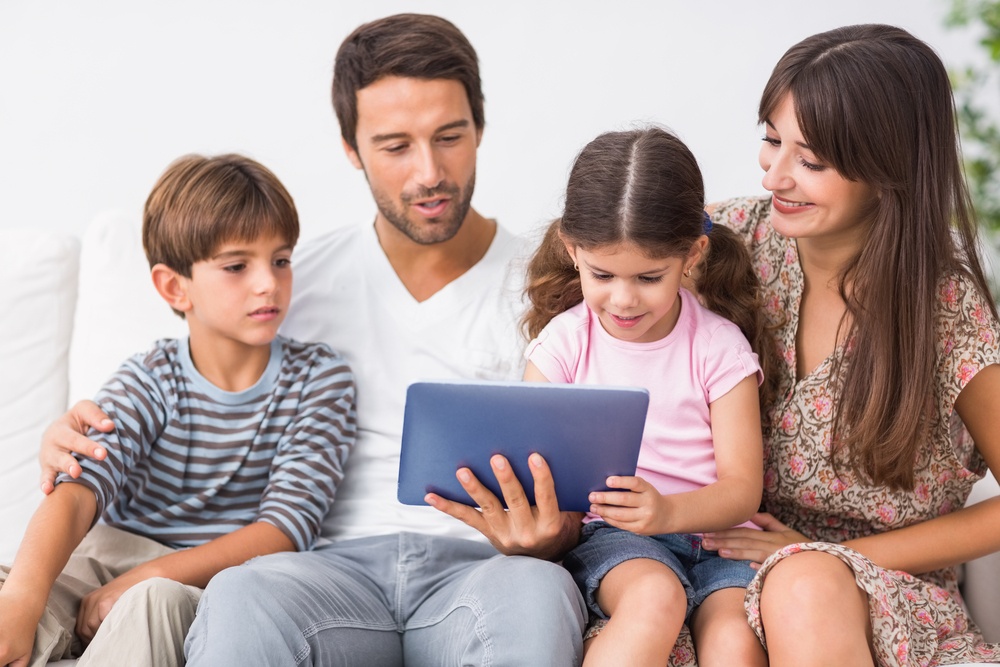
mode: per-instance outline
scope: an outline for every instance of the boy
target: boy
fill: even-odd
[[[292,281],[290,258],[299,233],[294,202],[273,174],[258,163],[235,154],[216,157],[186,156],[171,164],[153,188],[144,210],[143,241],[157,293],[189,324],[187,340],[160,340],[151,351],[128,359],[99,393],[97,401],[117,425],[111,434],[92,434],[108,451],[104,461],[82,460],[83,473],[77,480],[63,474],[34,515],[0,593],[0,664],[35,664],[80,654],[81,642],[91,641],[79,664],[183,664],[182,643],[202,589],[218,571],[265,553],[311,549],[333,497],[356,431],[353,375],[343,359],[323,344],[301,344],[276,335],[289,305]],[[149,603],[120,606],[148,610],[150,636],[118,636],[113,606],[122,595],[144,595]]]

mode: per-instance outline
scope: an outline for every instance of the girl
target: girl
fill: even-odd
[[[704,211],[704,187],[695,158],[681,141],[661,128],[649,129],[603,134],[585,147],[571,169],[563,218],[552,224],[530,264],[528,293],[532,306],[524,321],[530,342],[524,380],[642,386],[650,390],[650,404],[636,477],[609,477],[608,486],[622,491],[595,493],[580,543],[564,560],[595,615],[612,618],[605,632],[587,645],[585,664],[665,664],[686,617],[691,615],[695,644],[707,647],[700,656],[703,665],[766,665],[762,648],[747,625],[742,601],[754,571],[748,563],[730,562],[702,549],[698,532],[724,529],[744,522],[759,508],[762,476],[758,383],[762,370],[747,338],[760,345],[764,333],[758,309],[758,286],[745,249],[731,230],[712,226]],[[680,284],[695,273],[705,308]]]
[[[758,107],[764,137],[759,157],[769,198],[732,200],[715,208],[714,217],[737,230],[748,243],[765,290],[766,310],[780,351],[778,400],[765,416],[765,513],[754,519],[765,531],[728,530],[705,536],[704,544],[726,557],[764,563],[747,596],[751,621],[767,648],[771,665],[946,665],[961,662],[1000,661],[1000,646],[985,644],[960,602],[954,565],[1000,549],[1000,505],[995,498],[962,510],[974,482],[989,469],[1000,473],[1000,325],[977,253],[975,226],[961,167],[949,79],[940,60],[928,46],[901,29],[882,25],[845,27],[810,37],[790,49],[777,64]]]

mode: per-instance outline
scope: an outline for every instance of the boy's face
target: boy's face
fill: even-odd
[[[276,335],[279,327],[286,315],[292,292],[291,246],[282,238],[275,236],[250,241],[224,242],[210,258],[192,264],[190,279],[184,279],[188,304],[185,314],[193,337],[197,336],[206,342],[213,338],[217,341],[227,340],[250,347],[268,346]]]
[[[375,226],[384,231],[397,230],[411,240],[422,245],[441,243],[455,236],[469,211],[475,178],[476,154],[482,132],[475,127],[465,88],[458,81],[443,79],[428,80],[393,76],[387,76],[357,92],[357,152],[345,143],[348,157],[357,168],[364,170],[379,210]]]

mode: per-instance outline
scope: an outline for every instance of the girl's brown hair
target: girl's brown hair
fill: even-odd
[[[527,337],[534,338],[552,318],[583,300],[579,276],[562,240],[586,250],[630,243],[652,258],[686,257],[693,244],[707,231],[710,244],[697,271],[695,286],[703,305],[738,324],[760,359],[766,380],[761,390],[762,406],[768,405],[773,395],[773,340],[766,332],[762,314],[760,286],[744,243],[734,232],[724,227],[707,225],[702,174],[693,155],[677,137],[659,127],[604,133],[589,143],[578,156],[569,176],[563,216],[551,224],[529,264],[526,289],[531,305],[521,324]]]
[[[838,360],[833,376],[843,372],[843,382],[838,385],[834,429],[834,452],[844,452],[851,468],[868,480],[895,488],[912,489],[919,448],[930,439],[936,358],[935,307],[940,280],[948,273],[964,273],[985,296],[989,294],[976,246],[976,228],[962,170],[949,77],[940,59],[928,45],[901,29],[884,25],[862,25],[840,28],[809,37],[788,50],[775,67],[759,102],[759,122],[766,123],[788,94],[792,97],[803,138],[819,159],[848,179],[871,185],[876,196],[866,241],[840,274],[839,291],[848,308],[837,340],[850,340],[848,355]]]

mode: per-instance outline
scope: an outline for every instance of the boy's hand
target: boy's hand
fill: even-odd
[[[101,432],[110,432],[115,426],[93,401],[80,401],[48,427],[43,435],[39,458],[40,465],[42,470],[40,484],[43,493],[48,494],[53,490],[56,476],[63,471],[75,479],[82,473],[82,469],[71,453],[76,453],[92,459],[103,460],[106,455],[106,450],[85,436],[89,429],[93,428]]]
[[[435,494],[428,494],[425,499],[428,504],[466,524],[484,534],[498,551],[507,555],[527,555],[550,560],[558,559],[578,543],[582,514],[559,511],[551,472],[542,456],[536,453],[529,456],[529,467],[533,477],[536,506],[529,505],[525,492],[506,459],[500,455],[493,456],[490,461],[492,470],[500,485],[507,508],[466,467],[457,471],[456,476],[465,490],[481,510],[445,499]]]
[[[613,476],[606,479],[606,485],[614,489],[624,489],[624,491],[593,492],[588,496],[591,503],[591,512],[598,515],[605,521],[612,526],[638,534],[649,535],[671,532],[668,527],[669,511],[665,498],[659,491],[643,478],[634,476]]]
[[[28,609],[30,605],[22,601],[15,599],[4,591],[0,591],[0,665],[9,665],[13,667],[27,667],[31,657],[38,620]]]
[[[76,624],[76,634],[87,644],[93,639],[100,626],[122,594],[138,582],[126,573],[89,593],[81,601]]]

